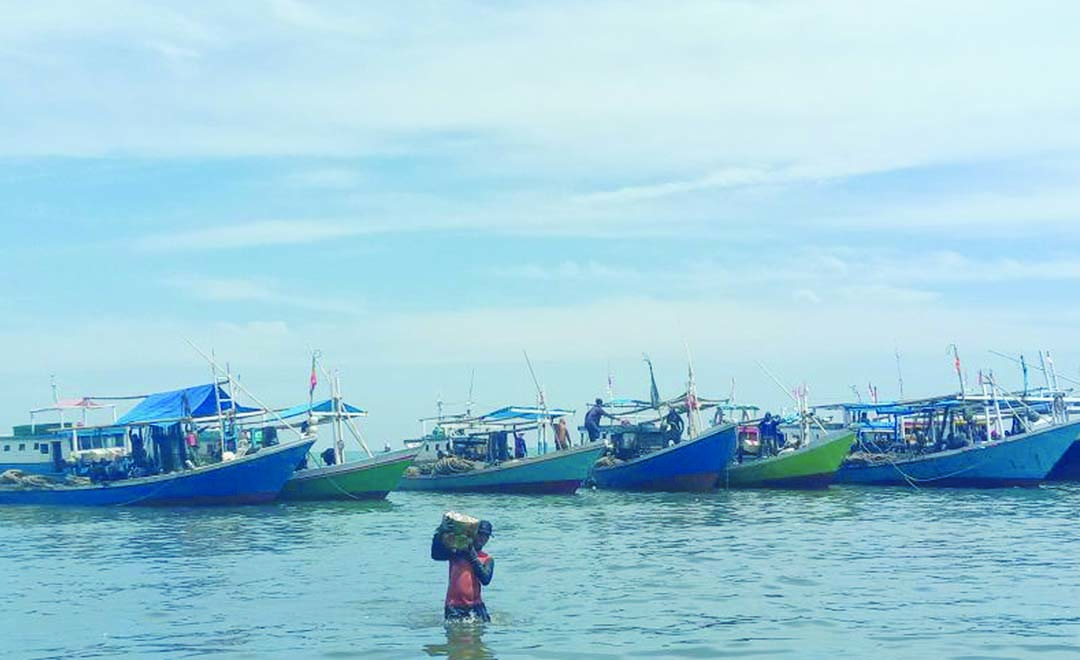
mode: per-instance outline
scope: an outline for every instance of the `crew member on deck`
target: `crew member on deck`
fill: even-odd
[[[481,520],[472,546],[463,551],[453,551],[446,547],[442,540],[443,525],[437,528],[432,540],[431,558],[438,561],[449,560],[449,582],[444,605],[444,613],[446,621],[460,621],[474,618],[486,622],[491,620],[481,596],[482,586],[487,586],[493,577],[494,559],[481,550],[492,535],[492,525],[489,521]]]
[[[603,417],[607,417],[615,421],[616,417],[606,412],[603,407],[603,399],[597,398],[592,408],[586,413],[585,420],[585,427],[591,442],[598,440],[600,436],[600,422]]]
[[[570,449],[571,443],[568,429],[567,428],[565,418],[560,417],[553,423],[554,439],[557,450],[561,450]]]

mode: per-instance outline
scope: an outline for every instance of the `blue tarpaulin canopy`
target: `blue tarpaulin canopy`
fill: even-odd
[[[306,416],[310,413],[330,415],[334,414],[333,402],[330,398],[323,401],[312,404],[302,404],[282,410],[276,411],[277,416],[286,419],[302,416]],[[341,405],[342,411],[346,416],[363,416],[367,415],[367,411],[342,401]]]
[[[217,416],[219,400],[221,412],[234,410],[238,413],[254,412],[259,409],[235,405],[226,391],[216,384],[207,384],[173,391],[151,394],[117,421],[117,425],[127,426],[172,421],[188,418],[203,418]]]
[[[481,416],[480,420],[488,422],[505,422],[518,420],[525,421],[535,421],[565,416],[570,416],[574,414],[573,410],[553,408],[545,409],[537,407],[507,406]]]

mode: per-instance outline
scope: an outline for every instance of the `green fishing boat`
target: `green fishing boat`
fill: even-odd
[[[828,487],[856,439],[854,431],[842,430],[831,433],[800,448],[783,451],[776,455],[763,458],[743,458],[742,462],[729,463],[726,470],[720,475],[719,487],[747,488],[822,489]]]
[[[346,462],[342,464],[318,467],[296,471],[280,492],[279,499],[286,500],[363,500],[382,499],[397,486],[406,470],[413,462],[417,454],[416,449],[407,449],[375,455],[362,460]]]

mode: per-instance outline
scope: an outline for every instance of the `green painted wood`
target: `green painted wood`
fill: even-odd
[[[803,448],[762,459],[749,459],[740,464],[730,463],[725,474],[721,474],[720,486],[743,488],[768,487],[825,487],[839,468],[855,440],[855,432],[843,431],[832,437]]]
[[[415,459],[415,451],[380,455],[360,461],[353,461],[338,465],[299,471],[286,483],[279,496],[282,500],[325,500],[380,499],[396,487],[405,471]]]

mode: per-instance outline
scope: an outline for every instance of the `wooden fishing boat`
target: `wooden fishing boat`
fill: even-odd
[[[875,485],[910,485],[944,487],[988,487],[1035,486],[1042,482],[1080,435],[1080,420],[974,444],[960,448],[912,456],[881,454],[873,456],[870,460],[847,460],[837,473],[836,483]]]
[[[341,464],[297,470],[282,489],[279,498],[283,500],[359,500],[382,499],[397,486],[406,470],[413,462],[417,454],[416,449],[406,449],[380,454],[362,460],[350,461]]]
[[[855,440],[856,435],[853,430],[836,431],[797,449],[782,451],[776,455],[762,458],[743,458],[742,462],[734,461],[728,464],[720,479],[719,486],[733,488],[766,488],[817,489],[826,488],[831,483]]]
[[[573,494],[587,477],[590,469],[605,448],[602,444],[597,443],[520,459],[511,459],[474,470],[455,474],[406,474],[398,484],[398,490],[417,491],[484,492],[530,494]]]
[[[419,439],[406,441],[406,446],[416,447],[420,453],[414,467],[406,471],[398,486],[399,490],[536,494],[573,494],[588,476],[591,466],[605,448],[599,443],[548,451],[547,431],[557,419],[572,415],[574,410],[531,406],[507,406],[482,415],[458,414],[423,420],[436,422],[432,432]],[[534,434],[533,456],[528,456],[527,434]]]
[[[174,506],[256,504],[273,500],[293,473],[315,440],[307,439],[261,449],[256,453],[214,464],[157,475],[82,486],[59,485],[47,488],[26,488],[15,486],[0,486],[0,504],[88,506]]]
[[[715,488],[725,465],[731,461],[736,449],[736,425],[728,423],[711,427],[695,437],[623,462],[606,465],[595,465],[592,471],[591,480],[598,488],[609,489],[649,491],[706,491]]]

